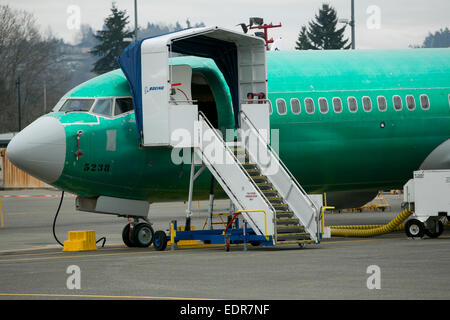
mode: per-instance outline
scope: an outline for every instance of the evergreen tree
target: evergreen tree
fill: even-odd
[[[337,28],[338,20],[336,10],[332,7],[324,3],[322,7],[319,11],[319,15],[315,14],[315,21],[309,22],[309,27],[307,30],[306,26],[303,26],[298,39],[296,49],[300,50],[311,49],[316,50],[339,49],[348,49],[352,46],[347,39],[344,39],[345,25],[341,28]]]
[[[306,26],[302,26],[302,28],[299,35],[297,42],[296,40],[296,45],[295,49],[300,50],[307,50],[312,49],[312,46],[307,34],[307,30]]]
[[[450,47],[450,31],[447,26],[445,30],[441,29],[433,34],[429,33],[429,34],[425,39],[422,47],[427,48],[446,48]]]
[[[132,38],[134,33],[126,29],[129,17],[126,14],[126,10],[120,11],[116,6],[114,2],[111,9],[111,14],[105,19],[104,28],[96,33],[95,37],[99,43],[90,53],[101,58],[95,62],[94,67],[91,71],[100,74],[113,70],[118,68],[118,58],[119,56],[129,43],[123,40],[126,38]]]

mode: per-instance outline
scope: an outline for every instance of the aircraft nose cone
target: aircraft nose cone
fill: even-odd
[[[64,127],[57,118],[49,117],[42,117],[33,122],[14,137],[8,145],[6,152],[7,157],[15,166],[33,176],[47,183],[55,182],[60,176],[64,167],[66,148],[66,139]]]

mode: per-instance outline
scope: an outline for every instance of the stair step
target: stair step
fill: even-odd
[[[250,167],[256,167],[257,165],[256,163],[248,162],[246,163],[241,164],[245,167],[244,168],[248,169],[246,168]]]
[[[288,233],[293,232],[291,233],[301,232],[305,230],[304,226],[298,225],[289,225],[287,226],[277,226],[277,234],[282,233]]]
[[[275,209],[282,208],[284,209],[289,208],[288,204],[282,203],[272,203],[272,205]]]
[[[279,218],[287,217],[291,217],[295,214],[294,213],[293,211],[276,211],[276,217]]]
[[[252,176],[250,177],[254,180],[267,180],[267,176]]]
[[[277,218],[276,221],[277,224],[299,224],[299,219],[297,218]]]
[[[258,187],[273,187],[272,183],[268,182],[258,182],[260,183],[256,183]]]
[[[315,244],[316,242],[315,240],[307,239],[303,240],[293,240],[281,241],[277,241],[276,245],[291,244]]]
[[[281,214],[293,214],[294,212],[290,210],[277,210],[276,213],[276,215]]]
[[[260,174],[261,172],[261,170],[257,168],[255,169],[246,169],[246,170],[250,175],[253,174]]]
[[[268,201],[269,199],[269,203],[271,201],[281,201],[284,199],[280,196],[267,196],[268,197],[266,197]]]
[[[277,234],[277,241],[290,238],[297,238],[297,240],[309,240],[310,234],[306,232],[302,232],[298,233],[281,233]],[[308,239],[301,239],[301,237],[308,237]]]
[[[277,193],[278,193],[278,191],[274,189],[264,189],[262,190],[261,190],[264,194]]]

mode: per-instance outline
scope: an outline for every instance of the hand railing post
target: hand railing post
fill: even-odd
[[[170,232],[171,250],[175,250],[177,245],[176,244],[175,240],[176,236],[176,233],[177,225],[176,221],[171,221],[170,224]]]
[[[320,236],[321,239],[325,231],[325,218],[324,214],[326,210],[332,210],[336,208],[332,206],[323,206],[321,212],[321,224],[322,228]]]
[[[246,232],[247,222],[248,221],[244,220],[243,225],[243,235],[244,247],[244,251],[247,251],[247,234]]]

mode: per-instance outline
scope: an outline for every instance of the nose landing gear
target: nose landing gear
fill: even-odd
[[[147,220],[144,222],[139,222],[137,218],[135,221],[127,224],[123,229],[122,234],[122,238],[125,245],[129,247],[148,247],[153,244],[156,251],[162,251],[166,249],[167,245],[167,237],[165,231],[158,231],[154,232],[151,223]]]
[[[146,222],[139,222],[135,221],[127,224],[124,228],[122,232],[122,238],[124,243],[129,247],[147,247],[151,245],[153,241],[154,237],[154,231],[150,223]]]

